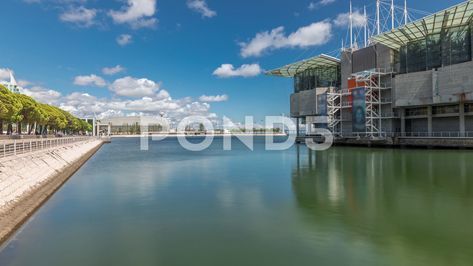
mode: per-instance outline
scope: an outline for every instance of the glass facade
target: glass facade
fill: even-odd
[[[428,109],[425,107],[419,107],[415,108],[412,108],[406,109],[406,116],[424,116],[428,114]]]
[[[399,55],[400,69],[400,73],[409,73],[429,70],[440,67],[447,66],[472,60],[471,43],[471,26],[460,26],[462,27],[449,28],[438,34],[432,34],[423,39],[409,42],[406,46],[401,46]]]
[[[432,113],[433,115],[442,114],[455,114],[459,113],[460,109],[459,110],[459,105],[449,105],[447,106],[433,106],[432,109]]]
[[[469,104],[465,104],[464,109],[465,107],[464,111],[465,113],[469,113],[473,112],[473,103],[467,103]]]
[[[302,91],[311,90],[320,87],[340,87],[341,79],[340,66],[327,66],[323,67],[319,67],[308,69],[294,76],[294,92],[297,93]]]

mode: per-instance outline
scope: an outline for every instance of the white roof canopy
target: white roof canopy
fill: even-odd
[[[305,60],[291,64],[285,66],[274,70],[269,71],[266,73],[267,75],[285,77],[293,77],[297,74],[303,72],[308,69],[320,67],[335,67],[340,65],[340,59],[330,56],[323,54],[306,60]]]
[[[17,86],[17,83],[12,71],[10,69],[10,84],[14,86]]]
[[[467,25],[471,23],[473,12],[473,0],[469,0],[449,8],[405,25],[386,33],[371,37],[371,41],[375,43],[380,43],[397,50],[402,46],[406,45],[409,42],[418,40],[426,37],[431,34],[438,34],[444,29],[454,27]]]

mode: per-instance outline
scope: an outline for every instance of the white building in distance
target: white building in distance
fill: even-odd
[[[21,88],[22,89],[17,83],[12,71],[10,71],[10,80],[9,82],[5,81],[0,81],[0,84],[4,86],[12,92],[15,93],[20,93]]]

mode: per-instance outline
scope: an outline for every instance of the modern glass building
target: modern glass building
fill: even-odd
[[[294,78],[294,92],[291,96],[291,116],[306,124],[308,135],[313,127],[320,126],[319,120],[327,116],[327,127],[340,139],[352,138],[361,139],[386,139],[396,137],[473,137],[473,37],[471,32],[473,24],[473,1],[469,0],[431,15],[370,38],[370,46],[358,49],[343,49],[339,59],[323,55],[277,69],[266,74]]]
[[[341,82],[341,68],[340,59],[323,54],[318,56],[299,62],[282,67],[268,72],[269,75],[284,77],[292,77],[294,80],[294,92],[290,98],[290,115],[297,120],[298,130],[298,135],[300,130],[299,127],[300,123],[309,126],[303,131],[309,134],[316,127],[327,127],[330,122],[323,117],[327,115],[327,93],[340,90]]]

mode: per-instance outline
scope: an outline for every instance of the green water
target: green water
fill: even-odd
[[[221,140],[217,139],[209,150],[199,153],[184,151],[174,139],[151,143],[151,151],[145,152],[139,151],[138,139],[114,139],[112,144],[106,145],[74,175],[0,251],[0,265],[115,265],[191,265],[195,266],[232,265],[473,265],[473,151],[399,150],[337,147],[325,152],[310,152],[303,146],[296,146],[286,151],[264,151],[262,139],[258,139],[253,152],[234,141],[232,151],[223,151]]]

